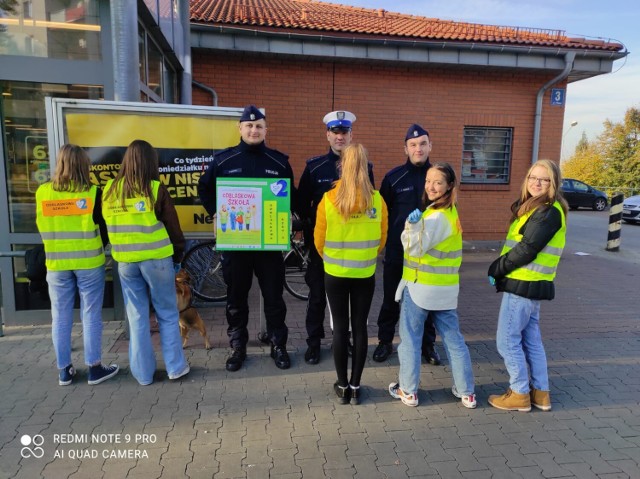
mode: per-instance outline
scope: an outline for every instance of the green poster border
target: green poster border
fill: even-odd
[[[216,178],[216,200],[217,210],[215,227],[217,242],[216,249],[223,251],[290,251],[291,211],[291,182],[289,178]],[[261,190],[260,230],[254,222],[253,229],[243,228],[236,222],[235,229],[231,230],[231,222],[228,218],[229,214],[221,215],[221,210],[223,203],[226,207],[229,200],[222,201],[220,187],[238,191],[238,193],[245,192],[250,188]],[[285,182],[286,196],[277,196],[272,190],[272,185]],[[223,230],[221,217],[226,219],[225,226]],[[239,200],[244,205],[249,201]]]

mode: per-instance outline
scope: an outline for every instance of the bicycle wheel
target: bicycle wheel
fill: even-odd
[[[307,268],[307,252],[302,256],[298,250],[292,249],[284,256],[285,272],[285,279],[284,286],[289,293],[298,299],[307,300],[309,295],[309,288],[305,280],[305,275]]]
[[[196,298],[208,302],[221,302],[226,301],[227,293],[227,288],[223,277],[221,261],[221,253],[215,250],[215,240],[214,240],[198,244],[187,252],[181,265],[190,274],[192,292]]]

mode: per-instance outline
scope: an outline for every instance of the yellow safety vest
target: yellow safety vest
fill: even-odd
[[[432,248],[421,257],[412,257],[405,252],[402,278],[407,281],[428,285],[441,286],[451,286],[459,283],[459,270],[462,260],[462,232],[456,207],[452,205],[449,209],[435,209],[427,208],[422,216],[423,220],[427,217],[438,212],[443,214],[452,227],[453,234]]]
[[[105,187],[105,193],[103,197],[103,214],[107,227],[112,248],[112,255],[115,260],[121,262],[138,262],[153,259],[162,259],[173,255],[174,250],[167,231],[163,223],[157,220],[154,210],[150,206],[150,199],[142,196],[125,199],[125,210],[121,206],[120,197],[117,189],[106,201],[107,193],[113,188],[118,188],[118,185],[114,185],[113,180],[109,180]],[[160,181],[152,181],[152,194],[157,200]]]
[[[105,259],[99,228],[93,221],[93,215],[97,192],[97,186],[91,186],[90,190],[78,192],[54,191],[52,182],[48,182],[40,186],[36,193],[36,222],[43,241],[46,255],[46,266],[49,271],[60,271],[90,269],[104,265]]]
[[[326,214],[327,228],[323,254],[324,268],[325,272],[335,277],[360,278],[366,278],[372,276],[375,272],[378,250],[381,238],[382,200],[379,192],[375,191],[373,197],[373,208],[362,214],[352,214],[346,223],[334,204],[326,196],[324,201]]]
[[[560,212],[562,219],[562,225],[545,247],[539,252],[534,260],[530,263],[517,269],[506,275],[506,277],[518,280],[527,281],[553,281],[556,275],[557,266],[559,262],[565,244],[566,226],[565,216],[561,206],[558,202],[554,202],[553,206]],[[518,244],[522,239],[523,235],[519,233],[522,227],[536,210],[533,210],[514,221],[510,226],[504,246],[502,250],[501,255],[505,254]]]

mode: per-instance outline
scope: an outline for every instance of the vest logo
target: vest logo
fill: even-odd
[[[366,215],[371,219],[373,219],[377,218],[377,211],[375,207],[372,208],[366,211]]]
[[[63,216],[82,215],[91,214],[91,210],[93,205],[91,198],[77,198],[73,199],[46,200],[41,202],[42,208],[42,214],[46,217]]]
[[[144,200],[142,200],[134,204],[135,209],[139,212],[145,212],[146,210],[146,205]]]

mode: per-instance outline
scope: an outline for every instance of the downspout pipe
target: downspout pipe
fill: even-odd
[[[199,88],[208,92],[212,95],[212,105],[215,107],[219,106],[218,105],[218,97],[217,92],[213,88],[206,85],[195,80],[192,80],[192,84]]]
[[[180,84],[180,103],[189,105],[192,104],[192,90],[191,86],[192,80],[192,63],[190,39],[190,8],[189,0],[179,0],[179,18],[183,33],[182,44],[183,51],[180,59],[183,67]]]
[[[140,101],[140,87],[138,37],[138,20],[137,3],[129,0],[112,0],[110,4],[113,62],[114,90],[114,101]]]
[[[549,87],[566,78],[567,78],[572,69],[576,54],[575,52],[569,52],[565,54],[565,66],[562,72],[557,76],[549,81],[541,87],[537,94],[534,126],[533,143],[531,164],[535,163],[538,159],[539,148],[541,127],[543,100],[544,96]]]

